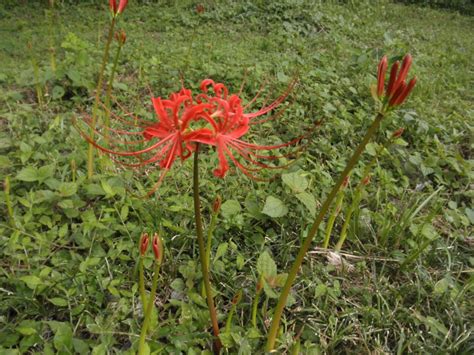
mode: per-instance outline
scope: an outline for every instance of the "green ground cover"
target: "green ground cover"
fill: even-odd
[[[261,353],[279,288],[266,288],[258,309],[258,331],[248,326],[261,259],[274,259],[279,274],[288,270],[314,214],[372,119],[375,105],[368,88],[375,82],[376,66],[383,53],[396,60],[409,51],[414,58],[413,71],[420,80],[406,105],[383,124],[377,141],[382,141],[398,128],[405,127],[405,134],[379,158],[359,209],[355,213],[342,254],[347,265],[342,270],[328,261],[321,247],[323,229],[305,261],[284,316],[278,350],[306,353],[474,353],[473,272],[474,262],[472,228],[474,223],[472,143],[474,114],[473,18],[454,11],[380,1],[340,4],[298,0],[271,1],[206,1],[202,15],[195,11],[196,2],[130,3],[119,25],[128,34],[113,90],[116,100],[142,116],[152,118],[149,89],[157,96],[167,96],[184,85],[194,89],[208,76],[237,92],[244,81],[243,97],[252,98],[263,83],[275,97],[296,74],[300,81],[282,118],[262,125],[250,138],[259,144],[291,139],[314,120],[323,120],[308,148],[283,176],[268,182],[254,182],[235,170],[222,181],[211,175],[217,160],[203,160],[201,180],[205,218],[217,193],[224,199],[213,243],[212,278],[220,321],[224,324],[234,296],[242,288],[243,296],[229,332],[222,337],[228,353]],[[141,174],[114,168],[106,158],[100,159],[98,172],[91,181],[86,176],[87,145],[71,124],[73,118],[91,110],[107,22],[106,4],[60,5],[52,11],[44,4],[0,6],[0,180],[10,179],[9,193],[0,192],[0,353],[134,353],[143,313],[139,304],[136,263],[139,237],[143,231],[159,231],[167,245],[149,345],[154,351],[173,354],[205,353],[210,349],[209,316],[202,293],[192,209],[192,160],[176,165],[158,194],[161,198],[139,199],[132,195],[152,185],[159,173],[150,169]],[[373,142],[353,175],[355,181],[378,147]],[[334,246],[344,219],[338,218],[330,246]],[[9,218],[6,199],[10,199],[13,218]]]

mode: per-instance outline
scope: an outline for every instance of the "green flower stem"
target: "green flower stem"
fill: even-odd
[[[254,328],[257,328],[257,313],[260,296],[263,289],[263,287],[259,287],[261,288],[257,288],[254,300],[252,306],[252,313],[251,317],[252,321],[252,324]],[[263,277],[261,276],[258,282],[258,284],[264,283],[263,282]]]
[[[358,188],[362,185],[359,185],[356,191],[355,196],[351,204],[348,209],[346,214],[344,223],[341,230],[340,237],[335,247],[335,251],[339,252],[340,251],[345,240],[347,236],[347,232],[352,216],[352,215],[356,208],[360,203],[362,196],[362,188]]]
[[[362,176],[357,186],[356,190],[354,194],[354,198],[346,213],[346,218],[342,227],[339,239],[335,247],[335,251],[340,251],[345,240],[347,236],[347,232],[353,213],[359,204],[362,198],[362,194],[365,186],[364,181],[369,175],[378,158],[382,153],[384,149],[389,147],[393,142],[396,139],[392,137],[384,144],[378,148],[374,156],[369,163],[365,168]]]
[[[14,218],[13,210],[10,197],[10,179],[8,176],[5,178],[4,185],[4,189],[5,201],[9,218],[10,224],[12,228],[16,228],[16,224]]]
[[[145,313],[145,318],[142,327],[140,336],[138,354],[142,355],[146,354],[146,337],[150,323],[151,319],[152,312],[156,295],[158,279],[161,263],[155,260],[155,268],[153,277],[152,281],[152,285],[149,299],[148,300]]]
[[[385,113],[379,112],[376,117],[350,159],[335,185],[327,197],[306,238],[303,243],[289,272],[287,280],[283,288],[273,315],[272,323],[268,333],[266,348],[267,352],[273,351],[275,344],[278,331],[282,314],[286,304],[287,299],[300,267],[304,260],[305,255],[311,246],[311,244],[318,230],[320,225],[344,181],[359,160],[368,143],[377,131]]]
[[[344,188],[341,188],[338,193],[335,206],[333,212],[332,212],[327,224],[325,238],[323,244],[323,248],[328,248],[330,238],[335,221],[340,211],[345,193]]]
[[[212,212],[211,220],[210,224],[208,228],[207,238],[206,251],[206,259],[208,267],[209,269],[210,263],[210,258],[212,242],[213,234],[216,227],[218,213],[216,213]]]
[[[97,119],[100,96],[102,89],[103,80],[105,68],[109,57],[109,51],[111,42],[112,42],[116,20],[116,17],[114,16],[111,21],[107,41],[105,46],[104,53],[100,70],[99,75],[98,82],[96,90],[95,101],[92,114],[92,120],[91,124],[90,137],[92,141],[94,138]],[[88,179],[92,178],[94,170],[94,145],[91,143],[89,143],[88,156],[87,168],[88,174]]]
[[[42,89],[40,84],[39,71],[39,67],[35,59],[33,58],[31,61],[34,71],[35,88],[37,97],[38,104],[41,106],[43,106],[43,96]]]
[[[147,310],[146,301],[145,285],[144,278],[144,268],[143,257],[140,256],[139,263],[139,292],[143,310]]]
[[[236,311],[236,309],[242,297],[242,290],[240,290],[237,294],[232,301],[232,306],[227,319],[225,329],[225,333],[229,335],[230,335],[231,327],[233,316]]]
[[[206,252],[204,242],[204,236],[202,222],[199,192],[199,168],[198,164],[199,144],[197,142],[194,157],[193,182],[193,192],[195,216],[196,230],[199,247],[200,261],[203,277],[207,301],[209,311],[215,338],[214,341],[214,353],[219,354],[222,345],[219,339],[219,328],[217,318],[217,313],[215,307],[210,283],[208,263],[206,259]]]
[[[109,81],[107,87],[106,91],[105,106],[106,111],[105,116],[104,127],[105,125],[105,133],[104,137],[106,142],[108,143],[108,129],[110,122],[110,101],[114,78],[116,71],[118,63],[118,62],[123,44],[119,40],[119,44],[115,55],[112,69]]]

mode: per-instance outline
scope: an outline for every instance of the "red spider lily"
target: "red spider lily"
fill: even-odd
[[[202,93],[196,96],[197,103],[207,103],[203,113],[203,118],[211,125],[211,129],[204,128],[194,136],[193,141],[210,145],[216,147],[220,167],[214,170],[214,176],[223,178],[229,169],[229,159],[247,176],[256,180],[263,180],[252,174],[264,168],[282,168],[265,164],[260,160],[276,160],[281,157],[268,155],[259,155],[257,151],[276,149],[286,147],[300,142],[303,136],[289,142],[275,145],[256,145],[239,139],[249,131],[251,125],[262,123],[278,117],[278,113],[265,119],[257,121],[255,119],[268,113],[278,107],[287,97],[295,83],[291,83],[286,92],[268,105],[255,112],[245,113],[244,110],[257,99],[255,97],[247,106],[242,106],[241,99],[235,94],[229,95],[228,90],[223,83],[216,83],[210,79],[205,79],[200,86]],[[242,163],[237,159],[236,154],[247,163]],[[209,87],[212,87],[213,94],[209,94]],[[248,165],[255,164],[256,168]]]
[[[123,12],[127,5],[128,4],[128,0],[120,0],[120,1],[117,5],[117,0],[109,0],[109,5],[110,9],[114,15],[115,16]]]
[[[138,168],[151,164],[158,164],[163,171],[157,183],[147,195],[151,195],[161,184],[166,174],[177,158],[184,160],[190,156],[195,146],[191,142],[195,136],[200,134],[200,130],[194,130],[189,129],[190,122],[199,119],[208,105],[204,104],[195,105],[190,90],[183,89],[179,92],[172,94],[168,100],[159,98],[151,98],[158,120],[156,122],[140,119],[130,114],[126,116],[132,116],[133,121],[119,116],[111,112],[111,116],[125,125],[135,127],[137,131],[126,130],[103,127],[106,133],[93,129],[98,140],[94,140],[78,126],[79,131],[84,138],[100,150],[110,155],[113,160],[126,167]],[[82,120],[92,129],[92,120],[87,116]],[[100,139],[105,138],[109,145],[105,146],[99,143]],[[129,149],[124,150],[115,149],[117,145],[125,146]],[[122,159],[135,159],[135,162],[127,162]],[[129,147],[142,147],[134,150]],[[147,142],[153,142],[147,146]]]
[[[258,154],[259,151],[282,148],[299,143],[305,136],[299,137],[289,142],[280,144],[261,146],[244,141],[240,138],[247,133],[252,125],[262,123],[279,117],[284,109],[259,121],[257,118],[266,114],[278,107],[286,98],[294,85],[293,81],[286,91],[274,101],[255,112],[245,113],[244,111],[257,100],[259,94],[243,107],[238,95],[229,95],[227,88],[222,84],[206,79],[201,84],[201,93],[193,97],[190,90],[184,89],[170,95],[169,99],[152,98],[152,102],[158,121],[150,121],[138,118],[127,112],[124,118],[110,111],[110,116],[124,125],[135,128],[135,130],[106,127],[99,129],[92,127],[92,120],[86,115],[82,121],[89,126],[88,130],[78,129],[83,137],[101,151],[107,153],[113,160],[126,167],[138,168],[156,164],[163,170],[158,181],[147,195],[153,194],[161,184],[166,174],[177,159],[186,160],[195,149],[196,142],[216,147],[219,165],[214,171],[215,176],[224,177],[229,169],[229,159],[246,175],[257,180],[262,180],[253,174],[263,168],[276,169],[285,166],[271,166],[261,161],[273,161],[290,156],[296,153],[279,156]],[[90,129],[94,132],[94,140],[87,133]],[[123,110],[121,104],[116,105]],[[211,85],[212,93],[208,92]]]
[[[416,76],[410,80],[407,85],[405,81],[412,62],[412,58],[410,54],[408,54],[404,57],[400,71],[398,70],[400,65],[398,61],[393,64],[390,73],[389,81],[384,96],[384,90],[385,76],[387,68],[387,58],[385,55],[380,62],[378,68],[378,77],[377,94],[379,98],[385,97],[385,100],[388,101],[388,108],[394,107],[402,104],[410,93],[415,85],[417,80]]]

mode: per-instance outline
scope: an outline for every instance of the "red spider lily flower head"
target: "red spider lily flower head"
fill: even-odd
[[[163,245],[161,238],[158,234],[159,233],[155,233],[153,237],[152,246],[153,251],[155,256],[155,260],[159,263],[161,263],[163,259],[164,252]]]
[[[92,119],[86,115],[83,121],[94,133],[92,137],[77,125],[76,126],[83,137],[101,151],[108,154],[114,161],[125,167],[142,168],[151,165],[157,165],[163,170],[158,180],[152,189],[148,192],[147,196],[153,194],[161,184],[166,174],[177,159],[185,160],[190,156],[194,148],[191,140],[200,134],[200,129],[191,130],[189,126],[190,122],[199,120],[208,104],[195,104],[190,90],[183,89],[177,93],[170,94],[169,99],[151,98],[157,119],[156,122],[139,118],[130,113],[125,114],[130,118],[124,118],[110,111],[110,116],[123,125],[128,126],[125,130],[102,126],[99,130],[92,126]],[[126,112],[121,105],[117,103],[120,109]]]
[[[417,78],[413,77],[407,84],[406,81],[407,76],[412,63],[412,58],[410,54],[407,54],[404,58],[401,67],[398,61],[393,64],[390,71],[389,81],[384,94],[385,75],[387,70],[387,58],[385,55],[380,62],[378,68],[378,74],[377,95],[379,98],[384,100],[387,109],[395,107],[402,104],[406,99],[416,84]]]
[[[119,44],[120,45],[124,45],[126,41],[126,34],[124,30],[120,30],[120,31],[115,33],[115,38]]]
[[[113,119],[128,127],[124,129],[101,126],[92,126],[92,119],[86,115],[82,121],[88,126],[87,131],[76,125],[82,136],[90,143],[103,152],[108,154],[114,161],[126,167],[137,168],[156,166],[163,169],[157,182],[147,195],[154,193],[161,184],[166,174],[177,159],[185,161],[196,148],[196,143],[206,144],[216,148],[219,165],[214,171],[215,176],[224,177],[229,169],[229,160],[246,175],[257,180],[261,180],[253,174],[264,168],[276,169],[284,167],[265,164],[261,161],[278,161],[278,159],[294,156],[295,152],[287,155],[278,156],[258,154],[263,150],[279,149],[300,143],[305,136],[301,136],[289,142],[273,145],[262,146],[247,142],[241,139],[254,125],[278,118],[284,109],[262,119],[256,119],[275,109],[284,101],[294,86],[294,82],[291,83],[285,93],[269,104],[254,112],[245,112],[257,99],[259,94],[244,106],[239,96],[235,94],[230,95],[227,88],[223,84],[207,79],[201,83],[201,93],[193,97],[191,90],[183,88],[178,92],[171,94],[168,99],[153,96],[152,103],[156,116],[155,121],[139,118],[123,109],[120,104],[116,103],[119,109],[125,112],[125,118],[109,110],[103,105]]]
[[[261,160],[276,160],[281,157],[258,154],[258,151],[276,149],[285,147],[301,142],[302,136],[289,142],[275,145],[258,145],[247,142],[240,138],[249,132],[251,126],[280,117],[282,111],[264,119],[257,120],[257,118],[264,115],[277,108],[287,97],[296,82],[292,82],[285,92],[270,104],[254,112],[246,113],[245,109],[257,99],[258,95],[249,103],[243,106],[240,97],[234,93],[230,95],[226,86],[221,83],[216,83],[210,79],[204,79],[200,86],[202,93],[196,96],[196,103],[205,104],[202,118],[208,122],[211,127],[203,129],[193,137],[193,141],[210,145],[216,147],[220,167],[214,170],[214,176],[223,178],[229,169],[229,160],[247,176],[256,180],[262,180],[253,173],[264,168],[278,168],[261,162]],[[238,157],[243,159],[246,163],[239,162]]]
[[[149,242],[149,237],[148,233],[143,233],[140,240],[140,252],[141,256],[144,256],[148,248]]]
[[[109,5],[110,9],[114,15],[115,16],[123,12],[127,5],[128,4],[128,0],[120,0],[119,4],[118,2],[117,4],[117,0],[109,0]]]

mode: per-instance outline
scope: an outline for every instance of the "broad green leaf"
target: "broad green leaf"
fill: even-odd
[[[266,202],[262,211],[262,213],[273,218],[281,217],[287,214],[288,213],[288,209],[284,203],[279,199],[272,196],[268,196],[266,200]]]
[[[277,268],[276,264],[270,255],[267,251],[264,251],[259,257],[257,261],[257,270],[259,274],[265,277],[272,277],[276,276],[277,272]]]
[[[49,299],[50,302],[55,305],[61,307],[66,307],[68,304],[67,300],[58,297],[54,297],[54,298]]]
[[[76,184],[72,182],[64,182],[60,184],[58,188],[58,191],[61,197],[68,197],[73,195],[76,194],[77,190],[77,184]]]
[[[38,180],[42,182],[43,181],[53,176],[55,167],[53,166],[55,165],[47,165],[39,168],[38,170],[37,177],[38,175]]]
[[[282,175],[282,179],[285,184],[294,192],[296,193],[303,192],[309,185],[309,183],[307,179],[303,176],[301,171],[297,172],[285,174]]]
[[[241,207],[240,203],[236,200],[228,200],[222,204],[221,207],[221,211],[222,215],[226,218],[229,218],[241,212]]]
[[[108,197],[110,197],[114,196],[116,192],[114,190],[111,185],[110,185],[108,181],[104,180],[101,180],[101,186],[102,188],[105,192]]]
[[[38,277],[34,275],[29,275],[19,278],[24,282],[25,282],[30,289],[35,289],[38,285],[42,284],[42,280]]]
[[[31,335],[37,333],[37,330],[31,327],[25,326],[19,326],[14,329],[21,334],[26,336]]]
[[[296,198],[305,205],[306,209],[307,208],[313,217],[316,213],[316,201],[313,195],[307,192],[303,192],[296,194]]]
[[[267,282],[264,282],[263,288],[266,295],[267,296],[274,299],[278,298],[278,295],[271,287]]]
[[[16,178],[22,181],[31,182],[38,181],[38,171],[35,167],[28,166],[24,168],[17,174]]]
[[[214,261],[217,260],[223,256],[224,256],[228,249],[228,243],[224,243],[226,242],[219,244],[219,245],[216,252],[214,259]]]

